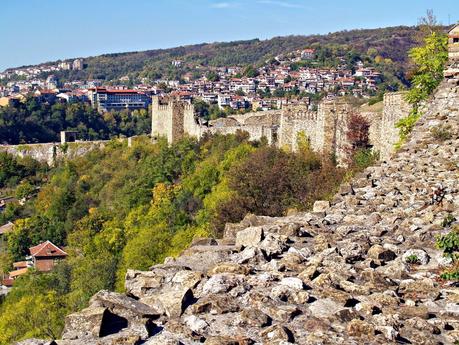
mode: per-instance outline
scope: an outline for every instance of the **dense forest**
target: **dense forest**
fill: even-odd
[[[184,73],[189,72],[200,75],[207,67],[259,65],[278,55],[309,47],[319,49],[319,61],[326,65],[335,63],[338,56],[345,52],[355,57],[374,59],[377,55],[381,61],[388,59],[393,62],[393,73],[401,80],[408,67],[407,51],[416,44],[419,33],[419,27],[398,26],[385,28],[342,31],[323,35],[277,37],[267,40],[261,40],[257,39],[224,43],[210,43],[185,46],[174,48],[125,53],[109,54],[85,58],[85,69],[78,71],[61,71],[57,75],[62,81],[71,80],[85,80],[90,79],[115,80],[128,75],[131,81],[137,80],[145,77],[151,80],[160,78],[175,79],[180,79]],[[180,67],[175,67],[170,63],[177,58],[183,62]]]
[[[40,102],[36,98],[32,97],[23,102],[18,102],[5,107],[0,107],[0,144],[11,144],[34,143],[52,142],[61,140],[58,133],[62,130],[74,130],[79,133],[78,138],[84,140],[90,140],[109,139],[115,136],[130,136],[150,133],[151,123],[149,112],[145,109],[132,111],[108,112],[101,115],[87,103]]]

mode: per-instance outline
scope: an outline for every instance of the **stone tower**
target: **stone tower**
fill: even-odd
[[[319,122],[323,123],[323,129],[322,133],[323,137],[322,141],[323,145],[321,150],[323,154],[336,156],[335,157],[338,164],[345,166],[348,154],[347,149],[347,131],[348,117],[353,111],[352,107],[349,103],[342,99],[337,99],[323,102],[319,105],[318,114]]]
[[[186,102],[173,98],[162,98],[155,96],[152,100],[152,130],[151,135],[153,140],[157,140],[159,137],[163,137],[167,138],[169,145],[183,138],[185,135],[199,137],[201,136],[200,127],[196,120],[194,113],[194,106]]]

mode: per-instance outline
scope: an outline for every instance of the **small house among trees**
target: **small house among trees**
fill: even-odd
[[[32,263],[36,270],[41,271],[48,271],[52,270],[57,262],[63,259],[65,259],[68,254],[58,247],[51,242],[47,241],[36,246],[29,248],[31,256]]]
[[[25,261],[16,262],[13,264],[14,270],[9,273],[9,277],[3,281],[3,285],[8,285],[4,282],[9,281],[12,285],[12,280],[28,272],[29,268],[34,268],[38,271],[45,272],[51,271],[58,262],[66,258],[68,254],[50,241],[46,241],[35,246],[29,248],[30,256],[26,257]]]

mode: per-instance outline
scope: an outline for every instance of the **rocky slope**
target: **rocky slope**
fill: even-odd
[[[313,212],[278,218],[261,217],[249,215],[239,224],[227,225],[223,240],[199,239],[178,258],[171,258],[145,272],[130,270],[126,277],[126,294],[101,291],[92,298],[89,307],[82,311],[68,316],[62,340],[56,341],[58,345],[103,344],[189,345],[202,343],[218,345],[267,344],[377,344],[397,343],[418,344],[452,344],[459,340],[459,288],[438,278],[439,271],[450,263],[435,246],[435,236],[449,231],[442,226],[443,219],[451,213],[459,220],[459,79],[444,80],[438,89],[425,115],[416,126],[409,141],[392,160],[368,169],[349,184],[342,187],[331,203],[317,201]],[[452,137],[442,141],[431,132],[440,125],[448,130]],[[29,344],[41,344],[39,340],[30,340]]]

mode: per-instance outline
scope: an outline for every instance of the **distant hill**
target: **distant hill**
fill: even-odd
[[[64,71],[58,72],[58,76],[64,80],[91,79],[115,80],[127,75],[133,79],[145,77],[152,79],[162,78],[177,79],[187,72],[196,72],[196,64],[202,68],[235,65],[260,64],[268,59],[280,54],[308,47],[317,47],[326,48],[330,55],[345,51],[364,57],[370,52],[392,60],[400,72],[406,71],[407,62],[407,51],[417,43],[415,38],[419,31],[417,27],[398,26],[374,29],[363,29],[337,32],[324,35],[296,36],[277,37],[265,40],[256,39],[223,43],[210,43],[191,45],[167,49],[161,49],[135,52],[108,54],[85,58],[86,69],[79,71]],[[179,59],[184,63],[178,68],[171,65],[172,61]]]

